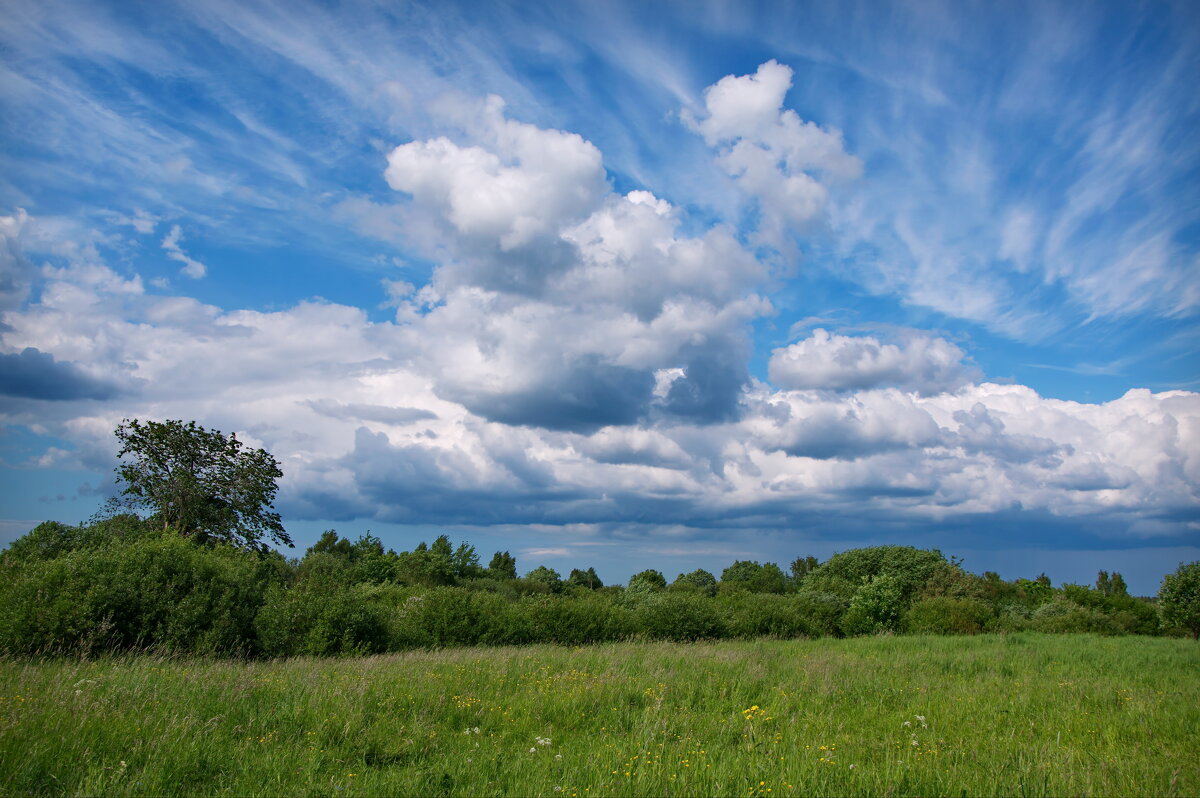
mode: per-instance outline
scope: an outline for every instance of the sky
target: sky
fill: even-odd
[[[0,544],[45,520],[85,522],[114,491],[115,427],[123,418],[194,420],[273,453],[284,472],[276,505],[300,552],[329,527],[352,539],[369,531],[400,551],[440,534],[516,555],[519,569],[593,567],[609,583],[649,567],[668,575],[750,559],[779,562],[883,543],[939,548],[971,570],[1090,584],[1099,569],[1121,571],[1135,593],[1152,594],[1177,563],[1200,558],[1200,5],[1189,2],[519,2],[157,2],[7,0],[0,36]]]

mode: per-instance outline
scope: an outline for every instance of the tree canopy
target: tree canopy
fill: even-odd
[[[1170,624],[1182,627],[1190,631],[1195,639],[1200,640],[1200,560],[1180,565],[1174,573],[1165,576],[1158,594],[1159,606],[1164,619]]]
[[[150,511],[154,519],[186,536],[206,541],[221,541],[264,552],[268,547],[263,538],[289,546],[293,545],[272,505],[282,473],[275,458],[263,449],[245,447],[234,433],[228,435],[182,420],[145,421],[123,419],[114,432],[121,446],[117,456],[123,459],[115,469],[123,491],[111,504],[121,508]]]

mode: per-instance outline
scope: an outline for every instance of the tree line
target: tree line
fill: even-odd
[[[623,585],[604,585],[592,568],[575,568],[565,577],[542,564],[519,576],[515,557],[501,550],[484,566],[470,543],[453,544],[445,534],[410,551],[394,552],[369,533],[352,542],[330,530],[300,558],[187,536],[135,515],[120,515],[78,527],[45,521],[0,553],[0,650],[12,655],[79,654],[137,650],[224,656],[279,656],[357,654],[464,645],[511,645],[543,642],[572,645],[632,639],[685,641],[722,638],[847,636],[882,633],[967,634],[1022,631],[1122,634],[1197,634],[1195,618],[1175,611],[1188,604],[1170,593],[1190,585],[1193,610],[1200,563],[1183,566],[1166,580],[1158,601],[1130,596],[1119,574],[1101,573],[1094,586],[1066,584],[1056,587],[1046,578],[1005,580],[993,573],[971,574],[939,551],[881,545],[838,553],[822,563],[799,557],[787,573],[772,563],[740,560],[716,575],[700,569],[668,581],[659,570],[641,571]]]
[[[368,533],[352,541],[329,529],[302,557],[288,559],[265,542],[293,545],[272,505],[280,470],[270,454],[193,423],[131,421],[116,427],[122,461],[115,470],[124,488],[101,517],[79,527],[45,521],[0,553],[0,652],[18,655],[80,653],[145,649],[192,654],[263,656],[358,654],[442,646],[547,642],[573,645],[623,639],[686,640],[759,637],[843,636],[886,633],[967,634],[1029,630],[1110,634],[1200,634],[1200,563],[1185,564],[1164,579],[1157,600],[1131,596],[1120,573],[1100,572],[1094,586],[1065,584],[1055,588],[1047,576],[1007,581],[995,573],[972,574],[938,551],[887,545],[850,550],[823,561],[797,556],[786,572],[775,563],[745,560],[732,563],[718,576],[700,568],[669,581],[658,569],[642,570],[622,585],[605,585],[593,568],[574,568],[565,576],[542,564],[522,575],[509,551],[497,551],[484,566],[474,546],[443,536],[398,553]]]

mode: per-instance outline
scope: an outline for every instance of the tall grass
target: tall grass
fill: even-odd
[[[302,659],[248,662],[130,656],[107,660],[0,661],[0,793],[8,795],[539,795],[552,796],[715,795],[1200,795],[1200,648],[1190,640],[1020,634],[968,638],[876,637],[841,640],[610,644],[582,648],[534,647],[417,652],[357,659]]]

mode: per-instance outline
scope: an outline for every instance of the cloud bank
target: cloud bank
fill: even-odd
[[[278,310],[225,310],[187,297],[147,294],[139,279],[102,262],[95,249],[68,247],[56,222],[25,215],[4,220],[4,286],[39,282],[40,292],[5,310],[0,381],[15,402],[3,410],[6,424],[42,425],[78,445],[57,464],[97,467],[112,455],[111,429],[123,417],[183,417],[242,433],[279,456],[286,474],[280,506],[289,519],[367,519],[424,524],[674,525],[689,528],[832,528],[849,519],[900,530],[979,519],[1053,518],[1109,540],[1186,537],[1195,533],[1200,503],[1200,394],[1136,390],[1099,405],[1047,399],[1025,386],[986,383],[961,347],[933,334],[907,330],[894,342],[821,330],[771,353],[767,382],[751,377],[749,324],[774,312],[764,290],[771,276],[746,239],[722,223],[686,226],[680,209],[643,189],[615,192],[597,147],[575,134],[513,121],[496,97],[460,108],[472,122],[463,133],[400,143],[388,152],[384,177],[396,196],[373,207],[397,220],[396,233],[438,264],[424,287],[387,283],[395,318],[374,322],[359,308],[317,300]],[[862,167],[837,134],[780,109],[791,71],[771,61],[749,76],[724,78],[704,92],[706,115],[691,122],[751,201],[765,208],[757,233],[799,229],[825,202],[824,180],[859,176]],[[161,246],[191,269],[174,225]],[[34,256],[57,259],[30,276]]]

